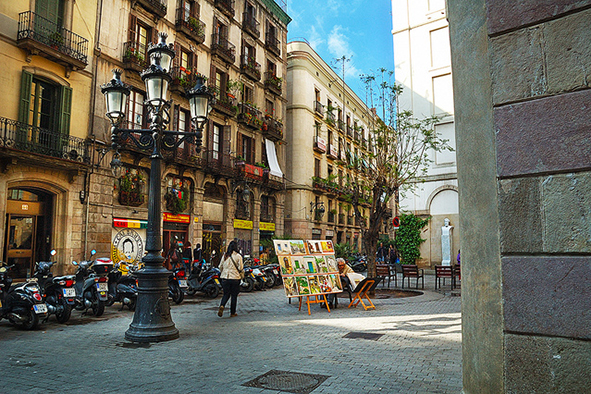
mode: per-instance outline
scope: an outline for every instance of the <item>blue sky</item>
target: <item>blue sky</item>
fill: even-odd
[[[346,65],[345,74],[345,81],[356,93],[365,102],[365,89],[358,75],[374,72],[383,67],[389,70],[394,70],[392,28],[391,0],[288,0],[287,12],[293,20],[288,26],[288,41],[304,38],[310,43],[312,47],[329,65],[333,65],[333,60],[344,55],[351,59]],[[339,68],[338,75],[342,77],[342,68]],[[276,1],[281,4],[281,0]]]

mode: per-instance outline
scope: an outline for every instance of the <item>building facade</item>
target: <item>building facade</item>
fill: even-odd
[[[367,156],[372,147],[371,132],[376,118],[375,113],[364,104],[332,69],[306,42],[294,41],[288,44],[287,89],[288,104],[287,113],[287,154],[288,158],[285,215],[286,232],[295,238],[308,239],[330,239],[337,243],[348,243],[361,248],[361,227],[346,199],[347,187],[354,182],[364,182],[356,163],[368,163]],[[361,210],[364,217],[369,217],[369,202]]]
[[[110,171],[110,125],[105,115],[105,104],[99,86],[112,78],[112,69],[121,69],[123,81],[132,87],[127,108],[126,127],[139,129],[148,127],[147,108],[144,104],[145,87],[138,73],[147,65],[148,44],[157,40],[160,33],[166,33],[176,52],[172,67],[168,98],[173,100],[169,128],[184,131],[192,130],[188,101],[183,95],[185,89],[193,86],[195,74],[204,75],[217,97],[204,132],[201,152],[196,152],[195,144],[187,143],[175,151],[165,152],[161,177],[163,221],[163,244],[165,254],[173,240],[203,244],[206,259],[214,249],[219,257],[226,241],[237,237],[244,254],[258,255],[260,239],[283,233],[284,179],[283,123],[286,107],[285,91],[287,14],[272,0],[103,0],[85,3],[84,8],[70,0],[38,0],[29,4],[3,4],[2,9],[2,54],[11,70],[3,87],[9,95],[11,104],[1,108],[3,141],[1,153],[4,170],[0,179],[1,206],[9,217],[8,224],[2,228],[2,250],[6,259],[26,249],[29,261],[22,260],[23,277],[34,261],[48,258],[48,250],[55,248],[63,271],[68,269],[67,262],[87,257],[90,249],[113,258],[137,261],[143,257],[150,167],[149,152],[144,152],[128,141],[122,147],[123,172],[117,174]],[[26,234],[30,234],[34,242],[26,243]],[[95,40],[78,36],[82,31]]]
[[[399,99],[400,110],[411,110],[417,119],[438,115],[441,119],[435,126],[435,130],[442,138],[447,139],[450,146],[455,149],[455,131],[451,60],[448,23],[446,17],[445,0],[392,0],[395,79],[404,89]],[[401,209],[431,219],[423,235],[426,240],[421,246],[421,259],[418,263],[428,267],[442,262],[441,229],[447,217],[453,226],[452,235],[452,249],[456,254],[459,247],[459,232],[457,173],[455,151],[432,152],[429,154],[432,162],[425,177],[426,181],[419,184],[414,193],[409,193],[400,200]]]

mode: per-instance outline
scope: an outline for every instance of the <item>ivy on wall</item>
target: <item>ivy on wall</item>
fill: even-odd
[[[419,217],[412,214],[400,214],[400,226],[396,234],[396,245],[402,264],[415,264],[420,257],[420,245],[426,240],[421,238],[421,231],[428,223],[430,218],[422,219]]]

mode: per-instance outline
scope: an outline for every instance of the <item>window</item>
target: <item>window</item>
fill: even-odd
[[[199,17],[200,11],[200,9],[199,4],[193,1],[189,0],[179,0],[179,7],[182,11],[182,18],[184,21],[188,21],[189,17]]]
[[[266,101],[265,112],[267,116],[273,117],[275,112],[274,105],[273,101],[266,99]]]
[[[270,75],[276,75],[276,67],[275,63],[269,60],[267,60],[267,71],[269,74]]]
[[[145,99],[143,93],[132,90],[129,97],[128,104],[127,119],[130,129],[140,129],[144,128],[145,121],[144,112],[144,101]]]
[[[190,114],[189,110],[182,108],[178,105],[175,106],[174,126],[178,131],[191,132],[192,126],[190,118]],[[178,149],[183,150],[189,147],[184,142],[179,145]],[[181,138],[180,136],[176,138]]]
[[[260,220],[262,222],[274,222],[274,212],[275,206],[274,199],[270,197],[266,196],[261,197]]]
[[[315,136],[315,138],[316,142],[319,136],[320,138],[321,128],[321,124],[319,122],[315,122],[314,130]]]
[[[317,89],[315,89],[315,100],[318,102],[320,102],[320,91]]]
[[[247,164],[254,164],[254,139],[239,133],[239,155],[243,157]]]
[[[64,0],[37,0],[35,3],[35,11],[37,15],[46,19],[54,23],[58,26],[63,26]]]
[[[152,41],[157,42],[156,30],[144,22],[140,20],[134,15],[130,14],[128,37],[129,42],[127,50],[132,50],[138,54],[135,56],[141,56],[142,58],[147,60],[146,56],[147,56],[148,43]]]
[[[248,86],[245,83],[243,86],[243,101],[253,103],[254,101],[254,93],[252,87]]]
[[[39,78],[23,70],[21,82],[21,97],[19,111],[19,121],[26,124],[33,126],[67,135],[69,135],[70,123],[70,117],[72,94],[72,89],[66,86],[62,86],[45,79]],[[36,137],[32,135],[28,135],[27,140],[34,139],[33,142],[37,142]]]
[[[315,158],[314,172],[314,176],[319,177],[320,177],[320,167],[321,163],[319,159]]]

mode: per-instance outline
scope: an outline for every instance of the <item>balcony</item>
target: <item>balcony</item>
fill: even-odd
[[[279,177],[271,174],[268,172],[264,172],[263,183],[269,188],[275,190],[284,190],[285,188],[285,183],[283,177]]]
[[[206,160],[199,154],[195,153],[195,146],[193,143],[189,143],[185,142],[184,148],[178,148],[175,150],[162,150],[162,155],[165,162],[172,163],[182,164],[187,165],[192,167],[203,168],[206,164]]]
[[[354,217],[352,216],[347,216],[347,225],[352,226],[354,221]]]
[[[278,39],[276,38],[274,34],[267,33],[266,36],[265,46],[268,50],[274,54],[279,57],[281,53],[280,50],[280,43]]]
[[[199,20],[198,15],[190,15],[186,18],[185,8],[178,8],[176,11],[175,26],[177,31],[184,33],[189,39],[193,39],[197,44],[202,44],[205,40],[205,23]]]
[[[177,93],[182,94],[189,88],[195,86],[196,81],[196,77],[200,74],[194,69],[182,67],[172,67],[170,74],[172,79],[169,85],[170,90]]]
[[[252,35],[253,37],[258,38],[260,37],[260,28],[259,30],[260,23],[256,20],[255,16],[250,13],[244,11],[243,16],[243,25],[242,23],[243,30]]]
[[[317,152],[321,153],[325,153],[326,151],[326,142],[322,137],[316,136],[314,138],[314,142],[313,149]]]
[[[277,95],[281,95],[282,93],[282,83],[283,79],[277,76],[276,75],[275,73],[271,72],[266,72],[265,75],[265,89],[266,89]]]
[[[216,7],[226,15],[230,18],[233,18],[235,14],[234,5],[234,0],[215,0],[215,7]]]
[[[316,115],[320,116],[322,118],[324,115],[324,107],[319,101],[315,101],[314,104],[314,108]]]
[[[240,69],[242,73],[251,79],[255,81],[260,81],[261,77],[261,65],[257,62],[255,58],[244,53],[241,57],[241,64]]]
[[[55,62],[73,70],[84,69],[88,63],[87,52],[88,54],[88,40],[30,11],[19,13],[18,31],[17,34],[17,46],[28,51],[31,54],[42,54],[46,57]]]
[[[345,129],[344,123],[343,121],[339,119],[337,123],[337,126],[340,131],[344,131]]]
[[[337,147],[333,144],[329,144],[329,148],[327,152],[327,157],[331,158],[332,159],[338,159],[338,151]]]
[[[221,93],[216,86],[208,86],[214,93],[216,98],[212,106],[212,109],[222,114],[227,116],[232,117],[236,116],[238,108],[236,104],[236,100],[225,93]]]
[[[218,151],[208,150],[203,153],[202,159],[206,164],[204,167],[205,172],[211,174],[215,175],[219,175],[232,178],[236,176],[236,172],[234,164],[234,159],[228,154],[224,154]]]
[[[346,129],[347,135],[348,137],[353,138],[353,129],[350,125],[346,125]]]
[[[338,214],[338,224],[343,225],[345,224],[345,215],[343,214]]]
[[[90,164],[90,143],[86,140],[79,138],[66,135],[59,132],[32,126],[17,121],[4,118],[0,118],[0,147],[33,153],[39,155],[57,158],[59,159]]]
[[[231,43],[223,36],[216,34],[212,34],[212,40],[211,53],[217,56],[223,60],[231,64],[235,63],[235,46]]]
[[[334,113],[330,111],[327,111],[326,114],[326,123],[331,126],[334,127],[335,127],[336,123],[336,121]]]
[[[147,10],[152,13],[161,18],[166,16],[167,10],[167,0],[136,0],[136,2],[143,6]]]
[[[137,42],[130,41],[123,44],[123,54],[122,58],[123,64],[123,68],[126,70],[131,70],[135,71],[140,72],[145,69],[147,65],[146,56],[146,46]]]
[[[239,176],[249,179],[258,183],[262,183],[263,181],[265,170],[261,167],[256,166],[254,165],[248,164],[241,162],[243,163],[236,163],[236,168],[238,172]]]
[[[336,214],[333,212],[329,211],[328,214],[328,221],[329,223],[333,223],[335,222],[335,218]]]
[[[246,103],[241,103],[239,106],[238,118],[238,122],[256,130],[262,130],[263,122],[260,118],[261,114],[259,110],[255,108],[251,105]]]
[[[264,136],[273,141],[277,141],[283,139],[283,124],[278,120],[274,119],[271,117],[265,116],[265,120],[262,129]]]

